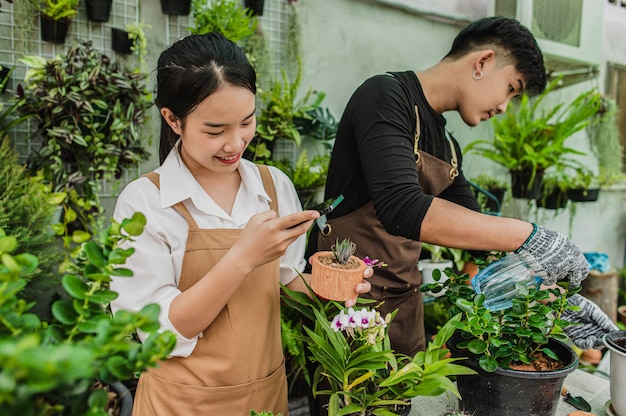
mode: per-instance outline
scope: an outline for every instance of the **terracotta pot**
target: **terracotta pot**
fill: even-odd
[[[356,285],[360,283],[363,279],[363,275],[366,265],[362,260],[355,256],[350,258],[359,264],[358,268],[348,269],[343,269],[324,264],[318,258],[325,256],[332,256],[332,252],[328,251],[322,251],[314,254],[310,259],[312,266],[311,277],[311,287],[317,295],[326,299],[340,301],[355,299],[358,295],[355,290]]]

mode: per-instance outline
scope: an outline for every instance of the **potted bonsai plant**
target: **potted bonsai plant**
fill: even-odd
[[[282,299],[288,306],[297,310],[311,323],[311,327],[306,327],[303,339],[315,369],[313,374],[312,385],[314,395],[329,396],[329,416],[358,414],[363,415],[408,415],[411,407],[411,398],[418,396],[436,396],[448,391],[458,397],[458,392],[450,377],[473,374],[472,369],[453,363],[459,359],[447,357],[448,350],[443,346],[454,330],[454,318],[445,325],[428,345],[425,351],[418,352],[414,357],[396,354],[390,348],[388,327],[396,311],[384,317],[374,308],[362,307],[345,309],[336,301],[322,302],[309,287],[310,294],[292,291],[282,285],[285,294]],[[375,301],[358,300],[363,303],[370,303]]]
[[[362,281],[364,271],[367,266],[365,262],[354,255],[356,248],[356,244],[351,241],[350,238],[345,238],[341,242],[337,240],[335,244],[331,246],[331,251],[321,251],[314,254],[310,259],[312,267],[311,274],[311,287],[316,294],[326,299],[343,301],[357,298],[358,294],[355,291],[355,286]]]
[[[466,147],[466,152],[473,152],[489,159],[507,168],[511,175],[513,197],[535,199],[538,195],[542,175],[548,167],[567,167],[573,165],[571,156],[584,153],[566,146],[566,140],[575,133],[584,129],[591,121],[601,104],[601,95],[594,90],[583,92],[568,104],[560,103],[552,107],[540,107],[546,97],[559,85],[560,77],[553,80],[542,94],[532,100],[524,93],[517,102],[511,103],[511,109],[504,114],[491,119],[494,130],[494,140],[475,140]]]
[[[79,0],[35,0],[35,4],[40,13],[41,36],[43,41],[59,44],[63,44],[65,40],[72,19],[78,12],[78,6]]]
[[[24,276],[37,269],[37,257],[29,253],[18,253],[17,238],[6,235],[0,228],[0,254],[3,260],[0,270],[0,279],[4,288],[0,293],[0,364],[5,382],[0,397],[0,413],[15,415],[39,414],[106,415],[109,399],[105,387],[133,377],[134,372],[142,371],[165,359],[174,346],[176,337],[170,332],[159,333],[159,306],[154,303],[137,312],[120,311],[112,315],[107,305],[118,295],[107,288],[111,275],[130,276],[131,272],[123,266],[133,249],[120,249],[119,244],[142,233],[146,217],[138,213],[120,223],[113,220],[111,225],[101,233],[99,239],[83,244],[67,273],[62,278],[63,287],[70,299],[55,302],[51,310],[53,318],[50,322],[41,321],[39,317],[29,311],[32,305],[18,298],[18,293],[27,284]],[[150,334],[142,344],[132,336],[137,328]]]
[[[542,416],[552,416],[560,398],[563,379],[578,367],[578,357],[572,348],[562,341],[567,337],[558,329],[571,324],[562,318],[564,310],[577,310],[567,302],[567,298],[581,290],[569,288],[567,283],[559,282],[560,288],[541,288],[521,283],[515,285],[516,297],[512,298],[511,306],[495,311],[487,308],[484,293],[478,294],[468,283],[469,277],[447,270],[448,279],[423,286],[421,290],[443,291],[444,295],[436,299],[451,316],[462,315],[452,324],[457,330],[447,344],[455,357],[464,356],[470,359],[462,363],[477,371],[476,375],[458,378],[457,383],[462,399],[459,403],[459,408],[477,416],[497,415],[508,416],[527,414]]]

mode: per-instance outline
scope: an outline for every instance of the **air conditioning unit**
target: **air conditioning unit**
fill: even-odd
[[[517,19],[524,25],[529,28],[536,38],[544,55],[546,66],[549,71],[566,71],[583,67],[596,67],[600,65],[601,61],[604,6],[605,0],[490,0],[488,13],[492,16],[503,16]]]

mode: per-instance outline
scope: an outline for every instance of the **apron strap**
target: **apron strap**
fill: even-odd
[[[181,201],[174,205],[174,207],[176,210],[188,223],[190,231],[193,230],[198,230],[199,228],[197,224],[182,201]],[[153,171],[143,175],[141,175],[147,177],[150,181],[154,183],[156,187],[160,190],[160,175]]]
[[[265,190],[268,194],[271,200],[270,203],[270,208],[278,214],[278,205],[275,187],[274,183],[272,179],[271,174],[268,167],[265,165],[256,164],[260,172],[263,185]]]

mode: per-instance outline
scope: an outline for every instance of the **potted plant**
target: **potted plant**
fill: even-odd
[[[560,76],[550,83],[542,94],[532,100],[524,93],[517,102],[511,103],[511,109],[504,114],[491,119],[494,130],[494,140],[475,140],[466,147],[466,152],[473,152],[507,168],[511,175],[513,197],[535,199],[538,195],[542,176],[547,167],[568,167],[576,164],[570,156],[584,153],[566,146],[567,139],[577,132],[585,128],[591,121],[601,104],[601,95],[594,90],[583,92],[566,105],[562,102],[552,107],[540,108],[546,98],[559,84]]]
[[[155,366],[161,360],[165,359],[175,344],[175,335],[168,331],[159,333],[159,305],[148,305],[139,312],[119,311],[113,316],[108,308],[108,303],[118,295],[107,288],[111,275],[130,276],[131,272],[122,266],[134,250],[122,249],[119,245],[142,233],[146,217],[138,213],[120,223],[115,221],[94,240],[83,244],[72,265],[61,279],[63,287],[70,299],[54,302],[51,311],[53,318],[50,322],[41,321],[39,317],[29,311],[31,304],[17,298],[18,293],[27,284],[24,277],[37,269],[37,257],[29,253],[19,253],[16,237],[6,235],[0,228],[0,254],[4,260],[0,268],[0,279],[4,287],[0,294],[0,360],[5,383],[0,396],[0,414],[81,414],[106,415],[109,399],[105,386],[133,377],[134,373]],[[132,336],[138,328],[150,334],[143,344]]]
[[[257,26],[257,19],[247,10],[241,7],[241,2],[232,0],[213,0],[209,2],[202,0],[193,0],[192,5],[192,15],[194,22],[194,26],[188,28],[192,34],[206,34],[212,32],[216,32],[220,33],[225,37],[238,44],[242,43],[254,34]]]
[[[112,49],[117,52],[127,55],[133,54],[137,55],[139,71],[143,67],[145,56],[147,52],[147,39],[145,33],[145,29],[151,27],[150,25],[142,22],[125,25],[125,29],[121,29],[113,27],[111,28],[112,38]]]
[[[327,176],[330,157],[328,154],[318,155],[309,160],[307,150],[303,149],[300,154],[294,167],[287,167],[286,172],[292,181],[300,199],[301,204],[303,208],[307,209],[316,205],[319,203],[319,195],[323,195],[323,191]]]
[[[49,60],[38,56],[26,56],[22,60],[29,68],[25,77],[25,85],[17,88],[17,113],[34,117],[37,121],[37,129],[33,136],[36,143],[40,139],[41,146],[34,146],[29,158],[29,166],[32,171],[42,171],[54,190],[65,192],[68,197],[66,209],[62,217],[64,226],[72,224],[72,229],[65,227],[56,231],[72,242],[72,230],[89,232],[87,221],[77,222],[77,218],[85,218],[97,211],[101,179],[107,179],[115,183],[127,169],[136,167],[149,156],[140,132],[153,104],[146,86],[147,74],[135,71],[131,72],[126,71],[108,57],[92,47],[91,41],[71,46],[65,55],[59,55]]]
[[[351,299],[355,299],[358,295],[353,288],[362,281],[364,271],[367,266],[365,262],[354,255],[356,248],[356,244],[351,241],[350,238],[345,238],[341,242],[337,240],[335,244],[331,246],[331,251],[321,251],[314,254],[310,259],[312,267],[311,274],[311,286],[314,292],[323,298],[327,299],[343,301]]]
[[[89,20],[95,22],[107,22],[109,21],[112,4],[113,0],[85,0],[87,15]]]
[[[626,414],[626,396],[623,395],[626,390],[626,331],[617,331],[605,335],[603,339],[605,345],[610,351],[610,392],[611,402],[610,406],[614,413],[618,415]]]
[[[422,275],[422,284],[429,284],[435,282],[434,277],[435,270],[439,270],[439,276],[446,276],[442,274],[445,269],[454,267],[453,259],[446,258],[444,257],[446,253],[450,253],[448,248],[441,246],[422,242],[422,249],[430,254],[430,258],[423,258],[418,261],[418,268]],[[437,296],[433,293],[427,293],[431,296]]]
[[[586,131],[589,137],[590,146],[592,153],[596,156],[598,163],[599,176],[601,185],[611,185],[624,178],[623,159],[624,150],[620,139],[619,110],[616,101],[612,98],[605,96],[602,99],[602,105],[598,111],[594,116],[594,121],[587,126]]]
[[[536,206],[547,209],[559,210],[564,208],[567,206],[568,198],[568,186],[564,175],[562,171],[557,171],[554,173],[546,173],[542,178],[539,197],[535,199]]]
[[[259,91],[259,97],[262,102],[261,110],[257,118],[257,126],[256,135],[250,144],[246,152],[245,157],[258,163],[263,163],[271,160],[273,147],[276,141],[283,141],[292,143],[294,147],[301,145],[302,136],[297,124],[300,119],[312,119],[311,111],[318,107],[325,97],[325,93],[315,91],[310,87],[301,98],[297,98],[301,80],[301,65],[299,60],[297,73],[293,81],[289,80],[285,71],[281,69],[282,79],[273,81],[269,90]]]
[[[263,15],[264,7],[265,0],[244,0],[244,7],[252,13],[252,15],[258,16],[262,16]]]
[[[600,190],[599,186],[595,180],[595,177],[591,170],[582,168],[577,170],[575,175],[567,178],[567,195],[570,200],[574,202],[594,202],[598,200]]]
[[[311,323],[311,327],[306,327],[303,339],[315,369],[313,374],[312,385],[314,395],[329,396],[328,412],[330,416],[357,414],[362,415],[409,415],[411,398],[418,396],[435,396],[448,391],[458,397],[457,389],[449,377],[474,373],[469,368],[453,363],[458,359],[446,357],[448,350],[443,346],[454,330],[451,321],[445,325],[424,351],[418,353],[413,357],[396,354],[390,349],[388,326],[396,312],[383,316],[374,308],[362,307],[345,309],[336,301],[322,302],[309,287],[310,295],[292,291],[283,286],[285,293],[283,300],[288,306],[297,310]],[[361,300],[358,302],[369,303],[374,301]]]
[[[40,13],[41,37],[43,41],[59,44],[64,44],[71,20],[78,12],[78,6],[79,0],[35,0],[35,4]]]
[[[190,14],[192,0],[160,0],[161,8],[163,14],[169,15],[182,16],[186,16]]]
[[[497,215],[500,213],[504,200],[505,193],[508,189],[507,183],[495,177],[485,173],[481,173],[469,181],[478,202],[481,207],[483,212]]]
[[[6,65],[0,64],[0,94],[4,93],[8,84],[13,68]]]
[[[578,310],[567,302],[567,298],[578,292],[582,288],[570,289],[567,283],[559,282],[560,288],[541,288],[521,283],[515,285],[516,294],[509,307],[495,311],[487,308],[484,293],[477,294],[468,283],[470,277],[447,270],[448,279],[423,286],[421,290],[443,291],[444,295],[436,299],[451,316],[462,316],[452,324],[457,330],[447,344],[455,357],[464,356],[470,359],[462,363],[477,371],[476,375],[457,378],[457,385],[462,398],[458,407],[476,416],[496,415],[509,416],[531,413],[540,416],[552,416],[558,403],[564,378],[578,367],[577,353],[567,344],[561,341],[567,337],[559,330],[571,324],[561,316],[568,310]]]

